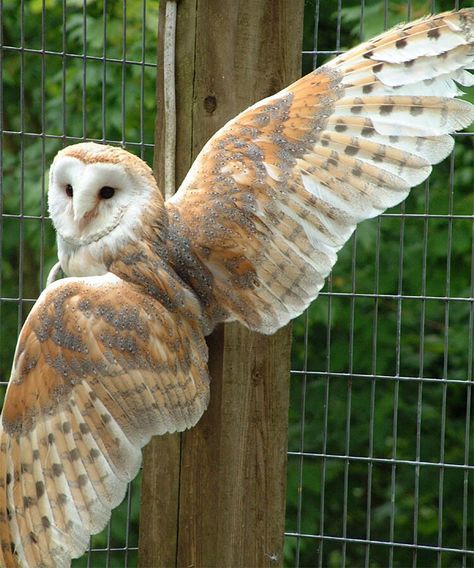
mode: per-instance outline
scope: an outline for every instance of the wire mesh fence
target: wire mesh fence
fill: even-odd
[[[151,163],[153,154],[156,68],[157,2],[144,0],[89,2],[82,0],[51,2],[32,0],[0,1],[1,35],[0,64],[0,141],[1,199],[0,248],[1,254],[0,295],[1,339],[0,377],[3,393],[7,381],[18,331],[42,288],[49,270],[55,261],[54,235],[48,215],[45,194],[48,167],[54,155],[62,146],[86,140],[122,145]],[[137,562],[139,502],[139,478],[130,486],[126,499],[113,514],[111,522],[104,532],[91,540],[91,551],[82,559],[75,562],[74,566],[135,566]]]
[[[414,190],[406,203],[361,226],[343,252],[321,296],[296,324],[290,432],[286,547],[289,566],[442,566],[469,566],[474,564],[472,398],[474,257],[473,238],[474,139],[471,132],[457,135],[454,154],[435,168],[427,184]],[[306,70],[397,23],[435,11],[464,7],[454,2],[317,2],[308,3],[303,63]]]
[[[361,226],[343,253],[318,301],[295,323],[289,439],[287,519],[285,561],[288,566],[412,566],[474,565],[474,478],[472,384],[474,310],[474,139],[472,131],[457,135],[454,155],[435,168],[429,182],[413,191],[406,203]],[[46,210],[47,168],[56,151],[64,145],[85,140],[120,144],[152,162],[156,64],[157,2],[149,0],[106,1],[66,0],[54,3],[43,0],[0,1],[0,214],[0,301],[1,335],[0,380],[4,392],[18,331],[38,295],[55,260],[54,236]],[[334,55],[400,21],[463,5],[453,2],[367,0],[307,1],[302,65],[305,72]],[[92,538],[90,552],[74,566],[135,566],[137,562],[139,494],[139,477],[104,532]]]

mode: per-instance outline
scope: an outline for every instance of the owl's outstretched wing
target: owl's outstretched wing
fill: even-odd
[[[453,140],[448,134],[468,126],[474,119],[474,105],[454,98],[462,93],[456,85],[474,85],[474,78],[466,69],[474,67],[474,8],[438,15],[393,29],[342,55],[277,94],[254,105],[223,127],[205,146],[176,195],[167,202],[176,252],[176,267],[184,266],[183,258],[193,258],[193,267],[181,270],[200,295],[212,320],[236,319],[257,331],[271,333],[299,314],[316,297],[337,258],[337,254],[359,222],[375,216],[405,199],[411,188],[427,178],[433,164],[443,160],[452,150]]]
[[[30,313],[20,335],[11,378],[4,403],[0,433],[0,566],[69,567],[71,559],[82,554],[89,544],[89,535],[99,532],[109,519],[111,510],[124,498],[127,483],[137,474],[141,461],[141,449],[153,435],[180,430],[193,426],[206,408],[208,397],[207,348],[200,330],[198,317],[183,319],[131,285],[112,275],[98,277],[62,280],[47,288]]]

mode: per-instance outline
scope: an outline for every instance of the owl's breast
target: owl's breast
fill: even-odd
[[[108,271],[102,258],[103,254],[97,254],[96,247],[92,246],[74,247],[63,241],[58,234],[58,256],[63,272],[68,276],[76,277],[97,276],[106,274]]]

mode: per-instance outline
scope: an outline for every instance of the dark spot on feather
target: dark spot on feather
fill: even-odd
[[[96,449],[94,448],[90,450],[89,454],[91,458],[93,461],[101,455],[99,451]]]
[[[34,502],[31,496],[24,496],[23,499],[23,505],[25,509],[29,508],[33,503]]]
[[[22,474],[26,473],[30,473],[32,472],[32,468],[30,464],[22,463],[20,469],[20,470]]]
[[[338,162],[335,158],[329,158],[327,162],[329,164],[335,166],[337,166]]]
[[[321,140],[321,144],[323,147],[327,147],[329,145],[329,141],[327,139],[323,138]]]
[[[399,142],[399,136],[395,135],[391,135],[390,137],[389,135],[389,141],[393,143],[395,143]]]
[[[410,108],[410,114],[413,116],[418,116],[422,114],[423,114],[423,107],[418,106],[414,106]]]
[[[44,494],[45,490],[44,483],[41,481],[37,481],[36,484],[36,495],[38,499],[42,497]]]
[[[352,169],[352,174],[357,177],[360,177],[362,174],[362,169],[358,166]]]
[[[405,47],[407,44],[407,40],[405,39],[400,39],[395,42],[395,44],[396,48],[400,49]]]
[[[79,300],[78,307],[81,312],[86,312],[90,310],[90,301],[86,299]],[[123,257],[122,260],[123,261],[124,261]]]
[[[37,544],[38,540],[36,534],[32,532],[30,532],[29,536],[31,541],[35,544]]]
[[[370,50],[368,51],[363,54],[365,58],[371,58],[373,54],[373,50]]]
[[[437,27],[428,31],[427,36],[431,39],[438,39],[440,36],[441,35]]]
[[[353,114],[360,114],[362,110],[362,105],[354,105],[356,106],[352,106],[351,109],[350,109]]]
[[[343,123],[337,123],[335,126],[336,133],[337,132],[344,132],[346,131],[348,127]]]
[[[361,135],[365,137],[370,137],[374,135],[375,131],[373,127],[364,127],[361,131]]]
[[[80,423],[79,426],[80,430],[83,435],[90,433],[90,429],[88,425],[85,423]]]
[[[54,444],[55,441],[54,434],[50,433],[49,435],[48,433],[48,443],[50,444]]]
[[[12,479],[12,477],[10,473],[7,473],[6,477],[6,481],[7,485],[11,483]]]
[[[344,152],[348,155],[352,156],[357,154],[359,151],[359,147],[353,145],[349,145],[345,147]]]
[[[393,112],[394,105],[392,104],[384,104],[379,107],[379,112],[382,116],[391,114],[392,110]]]
[[[364,94],[368,94],[372,92],[374,87],[372,84],[367,84],[363,86],[362,90]]]
[[[89,394],[90,399],[94,402],[96,399],[97,401],[97,396],[95,392],[93,391],[92,390]]]
[[[38,449],[34,449],[36,450],[33,450],[33,458],[34,460],[38,460],[40,456],[40,453]]]
[[[42,525],[44,529],[49,529],[51,525],[51,524],[48,517],[47,516],[43,516],[41,520]]]
[[[62,464],[53,464],[52,468],[54,475],[58,477],[63,474],[63,468]]]
[[[66,421],[62,424],[62,429],[63,433],[68,434],[71,432],[71,426],[70,422]]]
[[[58,502],[63,505],[67,503],[68,499],[67,495],[66,495],[63,493],[59,493],[58,496]]]
[[[405,67],[411,67],[415,62],[414,58],[413,60],[405,61],[404,64]]]
[[[377,73],[381,71],[384,65],[383,63],[379,63],[375,65],[374,64],[373,71],[375,73]]]
[[[88,477],[86,475],[82,474],[78,476],[78,483],[80,487],[82,487],[86,485],[88,481]]]
[[[109,414],[103,414],[102,413],[101,418],[105,425],[106,424],[109,422],[110,422],[111,418]]]
[[[79,451],[76,447],[69,452],[69,455],[70,461],[77,461],[80,457]]]

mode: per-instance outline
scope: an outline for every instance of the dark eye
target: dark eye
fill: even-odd
[[[99,194],[100,198],[105,199],[109,199],[114,196],[115,190],[115,189],[109,186],[105,186],[100,189]]]
[[[72,197],[73,195],[73,189],[72,185],[68,184],[67,184],[65,188],[65,191],[68,197]]]

